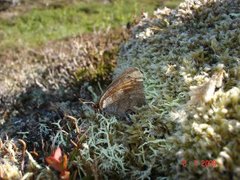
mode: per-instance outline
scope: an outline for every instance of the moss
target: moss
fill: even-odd
[[[231,178],[236,179],[240,177],[239,171],[240,161],[238,154],[239,148],[239,125],[240,121],[239,110],[240,103],[239,96],[239,46],[239,16],[236,8],[238,1],[234,0],[230,2],[220,1],[184,1],[177,10],[163,9],[154,11],[155,17],[149,18],[146,13],[142,19],[132,30],[133,34],[131,39],[122,46],[120,53],[116,74],[128,66],[136,66],[144,72],[145,78],[144,82],[148,107],[144,107],[141,112],[133,117],[133,126],[128,126],[121,122],[117,122],[113,136],[113,141],[122,142],[126,150],[121,161],[125,163],[126,176],[133,179],[156,178],[184,179],[188,178],[217,179],[222,178],[226,179]],[[100,158],[104,157],[97,151],[103,147],[99,144],[91,150]],[[210,165],[205,162],[214,162],[216,166]],[[182,163],[185,159],[187,163],[185,168]],[[98,133],[100,129],[95,129],[94,135]],[[195,93],[190,89],[195,86]],[[90,134],[90,139],[94,137]]]
[[[93,62],[97,62],[96,63],[95,67],[89,66],[91,67],[79,67],[74,74],[75,77],[77,81],[81,82],[88,81],[98,82],[109,79],[109,74],[111,74],[115,65],[114,66],[113,60],[115,59],[115,55],[118,54],[112,50],[114,52],[103,52],[105,53],[101,56],[96,56],[89,54],[93,60]]]
[[[79,177],[109,178],[154,179],[240,179],[239,169],[240,165],[239,152],[240,103],[239,54],[239,23],[238,0],[224,1],[225,0],[197,1],[188,0],[181,4],[177,10],[166,9],[159,9],[154,12],[154,18],[144,14],[142,18],[132,29],[132,36],[121,48],[115,73],[116,75],[124,68],[130,66],[138,67],[144,74],[144,85],[148,105],[141,108],[138,114],[131,116],[133,124],[129,125],[113,117],[96,113],[89,106],[78,103],[74,107],[69,99],[51,106],[51,109],[38,110],[36,119],[48,125],[39,127],[47,134],[50,128],[52,140],[47,143],[59,144],[68,150],[70,159],[69,168],[72,176]],[[92,57],[108,60],[109,56],[99,56],[98,51],[90,51]],[[65,60],[66,55],[53,56],[51,51],[47,59]],[[43,167],[38,173],[42,175],[47,172],[56,178],[55,172]],[[100,63],[99,73],[89,75],[95,77],[103,72],[105,65]],[[89,72],[80,69],[79,78]],[[59,84],[49,81],[48,88]],[[76,57],[80,52],[78,48],[72,57]],[[57,128],[51,124],[60,120]],[[46,79],[55,80],[52,76],[46,75]],[[66,75],[63,67],[61,73],[54,74]],[[62,81],[69,78],[60,78],[62,84],[68,84]],[[66,113],[79,118],[74,118],[66,115]],[[27,117],[34,118],[30,112]],[[64,137],[59,139],[58,133]],[[48,151],[50,145],[46,143]],[[77,48],[79,44],[74,44]],[[72,95],[72,91],[67,91]]]

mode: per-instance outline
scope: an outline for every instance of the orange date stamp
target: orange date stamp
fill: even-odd
[[[182,167],[186,167],[190,165],[194,165],[192,166],[196,167],[209,168],[210,167],[214,168],[218,166],[217,165],[216,160],[196,160],[189,162],[186,160],[182,160],[181,163]]]

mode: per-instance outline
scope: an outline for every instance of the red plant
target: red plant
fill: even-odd
[[[68,163],[68,159],[66,154],[63,154],[61,148],[59,147],[54,151],[53,151],[51,155],[45,158],[46,161],[49,165],[50,166],[57,171],[60,172],[60,178],[63,180],[69,180],[70,173],[67,168]]]

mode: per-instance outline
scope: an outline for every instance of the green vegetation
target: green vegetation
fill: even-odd
[[[20,45],[25,45],[29,46],[41,44],[50,40],[60,39],[65,37],[74,36],[80,33],[87,32],[91,32],[97,29],[112,27],[117,27],[123,25],[132,20],[143,11],[152,12],[157,7],[161,6],[164,3],[153,1],[118,0],[111,3],[106,4],[99,2],[79,2],[72,4],[57,7],[49,6],[44,8],[38,9],[36,7],[18,16],[6,19],[0,17],[0,48],[16,47]]]
[[[172,0],[170,1],[166,1],[164,2],[164,6],[168,7],[169,8],[174,8],[179,5],[179,2],[181,1],[177,0]]]

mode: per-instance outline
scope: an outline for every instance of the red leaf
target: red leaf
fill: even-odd
[[[65,154],[64,153],[62,160],[62,165],[65,170],[67,169],[68,161],[67,155]]]
[[[68,171],[62,171],[60,174],[60,178],[63,180],[69,180],[70,172]]]
[[[60,147],[58,147],[51,155],[45,158],[46,162],[53,168],[57,171],[61,173],[65,171],[67,169],[68,159],[66,155],[62,155],[62,152]]]

